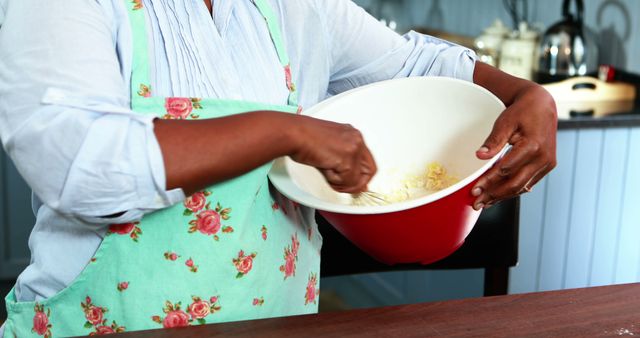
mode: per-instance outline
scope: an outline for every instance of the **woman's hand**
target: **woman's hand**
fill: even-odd
[[[504,101],[508,107],[496,120],[492,132],[477,152],[477,157],[484,160],[492,158],[507,144],[512,144],[511,150],[486,173],[480,179],[472,190],[472,194],[477,197],[474,203],[474,209],[478,210],[490,206],[499,201],[531,191],[532,187],[556,166],[556,146],[557,114],[554,100],[546,90],[537,84],[512,77],[486,65],[478,63],[474,77],[475,81],[493,92]]]
[[[357,193],[366,190],[367,185],[377,170],[375,162],[371,153],[365,143],[361,133],[350,125],[331,122],[304,116],[298,116],[294,129],[295,151],[289,156],[295,161],[315,167],[320,170],[332,188],[337,191],[347,193]]]

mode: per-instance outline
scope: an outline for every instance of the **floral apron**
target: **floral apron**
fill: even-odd
[[[38,302],[17,302],[13,289],[6,298],[8,316],[4,337],[52,337],[90,335],[173,327],[313,313],[317,312],[321,238],[314,223],[305,221],[302,208],[285,199],[270,188],[267,177],[270,163],[244,175],[212,186],[187,198],[184,203],[152,213],[135,223],[111,225],[100,247],[91,261],[73,283],[49,299]],[[295,89],[277,20],[266,0],[255,0],[254,4],[264,17],[281,63],[285,69],[283,79],[290,92],[288,106],[274,106],[238,101],[191,98],[154,98],[149,83],[148,57],[144,8],[140,0],[125,0],[128,7],[135,44],[132,77],[132,108],[138,113],[155,114],[162,118],[183,119],[212,118],[256,110],[276,110],[291,113],[297,111]]]

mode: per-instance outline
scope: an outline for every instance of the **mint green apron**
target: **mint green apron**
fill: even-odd
[[[267,178],[268,164],[239,177],[212,186],[187,198],[184,203],[147,215],[140,222],[112,225],[93,259],[71,285],[49,299],[39,302],[17,302],[13,289],[6,298],[8,316],[4,337],[54,337],[99,334],[304,314],[317,312],[321,238],[314,223],[305,224],[303,210],[270,189]],[[288,106],[273,106],[248,102],[192,98],[155,98],[149,80],[147,40],[144,9],[141,0],[125,0],[130,16],[135,45],[132,78],[132,109],[142,114],[155,114],[162,118],[182,119],[213,118],[255,110],[275,110],[291,113],[296,112],[296,93],[277,20],[266,0],[255,0],[254,4],[264,17],[284,70],[283,83],[290,91]]]

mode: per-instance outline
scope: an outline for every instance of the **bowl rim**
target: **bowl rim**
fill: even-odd
[[[287,157],[282,157],[275,160],[268,174],[270,180],[277,190],[292,201],[317,210],[343,214],[364,215],[392,213],[415,208],[429,204],[448,196],[461,189],[477,179],[496,163],[509,149],[510,145],[506,144],[501,151],[472,173],[450,187],[422,197],[401,202],[378,206],[360,206],[330,203],[319,198],[305,191],[289,178],[286,161],[295,162]],[[429,77],[413,77],[380,81],[353,89],[332,97],[313,106],[302,114],[314,117],[325,106],[347,95],[375,87],[384,85],[389,82],[412,81],[432,81],[435,77],[439,81],[449,81],[479,89],[497,102],[501,107],[506,108],[502,101],[485,88],[471,82],[453,78],[433,76]]]

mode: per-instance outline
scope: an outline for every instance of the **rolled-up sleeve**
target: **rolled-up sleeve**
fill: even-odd
[[[140,218],[144,213],[169,206],[185,197],[181,190],[166,191],[165,175],[161,151],[153,130],[153,116],[137,114],[129,109],[130,96],[117,54],[113,23],[98,2],[82,0],[22,0],[8,2],[3,23],[0,29],[0,134],[5,150],[36,195],[43,203],[62,213],[71,215],[96,223],[126,222]],[[118,218],[104,218],[116,214]]]
[[[402,36],[387,28],[350,0],[335,0],[331,1],[315,0],[315,5],[323,23],[323,33],[329,46],[331,74],[329,93],[334,94],[367,84],[383,80],[413,76],[443,76],[472,81],[476,57],[472,50],[429,36],[417,33],[412,31]]]

